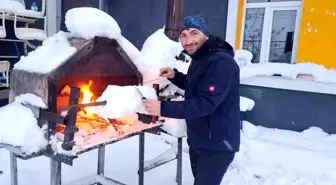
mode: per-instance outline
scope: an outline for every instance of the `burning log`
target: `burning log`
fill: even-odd
[[[77,129],[76,124],[77,114],[79,110],[77,107],[74,107],[70,109],[66,117],[65,118],[65,123],[66,127],[64,131],[64,140],[62,145],[63,149],[68,150],[66,151],[72,150],[72,149],[75,144],[74,139],[74,134],[78,131],[78,127]],[[72,87],[70,91],[69,102],[72,103],[78,103],[80,94],[79,88]]]
[[[83,108],[90,107],[101,106],[106,105],[107,102],[105,101],[101,101],[97,102],[86,103],[80,104],[73,104],[65,106],[63,106],[59,107],[59,110],[62,111],[66,111],[76,107],[77,108]]]

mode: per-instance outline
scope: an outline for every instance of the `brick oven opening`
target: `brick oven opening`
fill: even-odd
[[[120,86],[137,85],[141,84],[142,78],[141,74],[139,73],[131,60],[126,56],[124,51],[115,40],[111,40],[102,38],[97,38],[89,42],[85,40],[76,38],[70,41],[73,46],[80,49],[76,56],[69,60],[69,65],[64,71],[60,70],[57,75],[56,86],[57,91],[56,98],[56,110],[58,114],[65,116],[68,111],[60,110],[60,107],[66,106],[70,103],[69,100],[71,87],[76,87],[80,89],[79,104],[94,103],[107,87],[109,85],[116,85]],[[99,117],[95,110],[95,107],[84,107],[78,111],[76,121],[76,127],[83,132],[91,133],[95,130],[106,130],[111,126],[118,131],[118,126],[124,126],[139,119],[136,115],[115,119],[106,119]],[[56,128],[56,132],[63,132],[67,125],[61,124],[57,124]]]

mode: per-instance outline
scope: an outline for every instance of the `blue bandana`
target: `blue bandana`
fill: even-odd
[[[209,35],[207,29],[207,23],[206,19],[200,16],[186,16],[182,22],[181,29],[181,33],[184,30],[188,29],[193,28],[197,29],[202,32],[206,35],[208,36]]]

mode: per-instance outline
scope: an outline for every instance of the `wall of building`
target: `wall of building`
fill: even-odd
[[[243,119],[248,121],[254,124],[263,126],[269,128],[274,128],[291,130],[300,132],[314,126],[322,129],[326,132],[332,134],[336,134],[336,124],[334,123],[336,119],[336,114],[334,113],[334,109],[336,102],[336,95],[308,92],[270,88],[245,85],[240,85],[240,95],[251,99],[255,101],[255,105],[252,111],[245,112],[243,115]]]
[[[166,10],[167,0],[143,0],[139,1],[129,0],[115,0],[111,1],[108,1],[108,12],[118,23],[121,28],[123,35],[138,48],[140,49],[148,36],[164,26],[166,17]],[[212,2],[205,5],[204,0],[183,0],[183,17],[187,15],[200,14],[206,16],[208,19],[210,32],[223,38],[225,38],[227,14],[227,10],[228,2],[221,0],[212,0]]]
[[[336,0],[304,0],[303,3],[302,18],[300,26],[300,32],[299,37],[297,58],[297,62],[304,62],[308,61],[323,65],[328,68],[336,68],[336,62],[334,58],[334,54],[336,49],[336,38],[335,34],[336,24]]]

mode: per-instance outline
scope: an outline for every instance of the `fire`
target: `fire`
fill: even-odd
[[[85,84],[81,86],[80,90],[82,93],[83,94],[81,103],[89,103],[94,102],[93,97],[94,97],[94,93],[90,90],[90,88],[92,85],[92,79],[91,81],[90,79],[89,84]],[[96,114],[95,107],[88,107],[84,108],[85,111],[87,116],[91,118],[94,117],[95,112]]]
[[[105,130],[109,128],[109,127],[113,127],[116,131],[121,132],[126,130],[134,123],[138,120],[137,114],[127,115],[117,119],[106,119],[99,116],[96,111],[94,107],[86,107],[79,111],[77,115],[76,126],[80,129],[85,130],[87,133],[96,132],[97,129],[101,130]],[[81,94],[79,102],[81,104],[94,102],[96,99],[95,94],[91,90],[93,82],[91,79],[88,84],[80,84],[80,90]],[[70,94],[70,87],[66,87],[61,91],[65,94]],[[59,132],[63,132],[65,125],[58,125],[57,130]],[[59,98],[58,103],[61,105],[65,105],[68,103],[63,103],[61,98]],[[66,115],[67,112],[60,113]],[[67,95],[63,96],[68,99]]]

